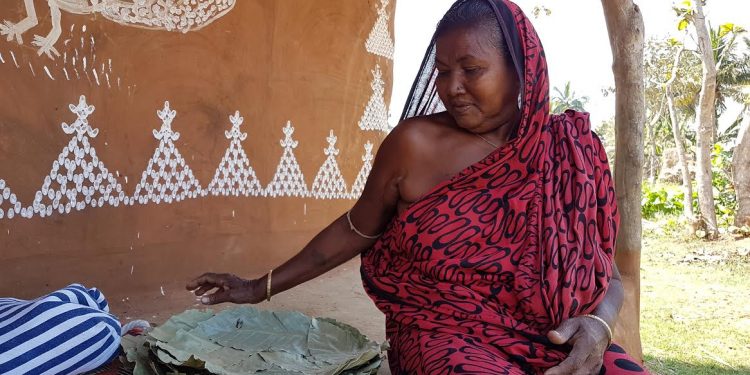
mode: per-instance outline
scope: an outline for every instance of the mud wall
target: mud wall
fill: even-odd
[[[385,133],[392,67],[392,23],[395,0],[200,0],[188,8],[161,9],[155,0],[146,1],[148,8],[107,0],[93,8],[84,1],[53,2],[15,0],[2,2],[0,18],[18,24],[0,29],[10,40],[0,39],[0,278],[0,296],[31,297],[76,281],[104,289],[115,302],[124,294],[165,295],[180,289],[187,278],[203,271],[228,271],[255,277],[295,253],[309,238],[352,205],[360,191],[373,155]],[[31,10],[37,19],[25,19]]]

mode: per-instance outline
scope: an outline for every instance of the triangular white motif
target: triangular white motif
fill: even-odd
[[[334,147],[337,140],[332,129],[327,139],[329,145],[324,151],[327,158],[319,170],[314,180],[311,191],[311,196],[317,199],[347,199],[349,196],[346,184],[340,171],[336,158],[340,151]]]
[[[16,195],[12,191],[3,179],[0,179],[0,220],[5,218],[9,219],[13,219],[17,215],[23,213],[25,214],[27,211],[17,199]]]
[[[388,113],[384,97],[385,87],[385,83],[382,78],[382,72],[378,64],[376,65],[375,70],[371,71],[373,75],[373,81],[370,83],[373,91],[372,95],[359,122],[360,129],[365,130],[370,130],[387,132],[389,128],[388,121]]]
[[[294,150],[298,145],[298,141],[294,141],[292,137],[294,129],[291,125],[291,121],[287,123],[283,130],[286,139],[279,141],[284,150],[274,176],[272,180],[266,188],[266,194],[272,197],[283,196],[308,197],[308,190],[301,170],[294,154]]]
[[[37,214],[42,217],[49,216],[55,211],[61,214],[68,213],[72,210],[82,210],[88,206],[93,207],[100,207],[106,204],[117,206],[126,199],[121,186],[98,158],[94,147],[90,145],[89,138],[95,138],[98,134],[98,129],[93,129],[88,122],[88,116],[94,112],[95,108],[87,104],[84,96],[80,96],[78,106],[69,105],[69,109],[78,117],[73,124],[62,123],[62,128],[65,134],[75,134],[53,163],[50,173],[45,178],[41,189],[36,192],[32,207],[27,207],[26,218]]]
[[[160,131],[152,130],[154,137],[160,142],[148,164],[146,169],[142,174],[142,178],[136,187],[134,195],[130,199],[130,204],[138,203],[143,204],[154,202],[158,204],[162,202],[168,203],[177,202],[189,198],[194,198],[205,195],[198,181],[177,148],[173,143],[180,138],[179,132],[173,131],[171,127],[172,122],[176,116],[176,111],[170,109],[168,100],[163,109],[157,112],[158,117],[163,121]]]
[[[352,187],[350,198],[353,199],[358,199],[361,195],[363,191],[368,177],[372,169],[372,164],[374,158],[372,152],[373,148],[373,144],[369,141],[364,145],[365,153],[362,157],[363,164],[360,170]]]
[[[229,117],[232,124],[232,131],[225,131],[225,135],[231,142],[224,155],[207,190],[214,196],[222,195],[227,196],[231,195],[236,196],[265,196],[265,191],[261,186],[242,146],[241,142],[247,138],[247,133],[240,132],[240,127],[244,120],[240,115],[239,111],[236,111],[234,115]]]
[[[368,52],[393,60],[394,45],[389,30],[389,23],[390,15],[388,14],[387,7],[390,1],[391,0],[381,0],[381,7],[378,8],[378,18],[373,28],[370,33],[365,45]]]

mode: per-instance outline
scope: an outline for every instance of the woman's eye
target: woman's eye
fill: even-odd
[[[449,74],[449,71],[445,70],[438,70],[437,75],[437,76],[441,77],[445,76]]]
[[[480,69],[477,67],[466,67],[468,68],[464,68],[464,71],[468,73],[475,73],[479,71]]]

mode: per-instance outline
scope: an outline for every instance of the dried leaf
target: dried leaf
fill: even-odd
[[[199,371],[206,370],[214,374],[249,374],[261,372],[267,374],[372,374],[380,367],[382,348],[352,327],[334,320],[311,318],[297,312],[275,312],[258,310],[250,307],[238,307],[215,314],[209,310],[204,311],[190,310],[170,318],[163,326],[155,328],[149,335],[147,344],[158,359],[164,364],[181,368],[189,367]]]

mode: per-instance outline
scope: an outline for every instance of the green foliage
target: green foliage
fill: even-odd
[[[731,176],[732,171],[731,166],[732,153],[724,148],[720,144],[716,144],[712,152],[712,160],[711,160],[713,175],[713,179],[712,183],[718,224],[722,227],[728,227],[732,225],[737,207],[736,195]]]
[[[603,145],[609,161],[610,166],[614,166],[615,162],[615,123],[614,119],[610,119],[601,123],[594,131],[599,137]]]
[[[750,55],[747,50],[750,46],[750,39],[744,37],[740,40],[741,35],[746,34],[746,30],[733,24],[725,24],[716,29],[711,28],[709,31],[714,52],[714,58],[717,64],[716,114],[718,119],[726,110],[728,99],[741,104],[750,103],[750,96],[747,91],[747,87],[750,86]],[[741,41],[744,46],[740,45]]]
[[[683,202],[684,194],[678,187],[674,186],[660,185],[654,186],[644,183],[642,189],[642,199],[641,203],[642,209],[642,214],[645,219],[651,219],[660,216],[677,216],[681,214],[684,208]]]
[[[717,143],[712,151],[712,184],[718,223],[720,227],[727,228],[731,226],[734,220],[734,215],[737,209],[736,195],[731,176],[731,163],[732,153]],[[653,185],[649,184],[643,184],[642,194],[642,214],[645,219],[652,219],[658,217],[675,217],[682,214],[684,207],[683,203],[684,193],[680,186],[660,184]],[[694,212],[699,212],[697,192],[693,191],[693,204]]]
[[[695,10],[693,2],[690,0],[684,0],[674,5],[673,8],[678,18],[677,30],[682,31],[686,30],[689,25],[693,20]]]
[[[542,15],[547,16],[551,16],[552,12],[550,9],[543,5],[538,5],[533,7],[532,13],[534,17],[534,18],[538,18],[542,16]]]
[[[589,100],[588,96],[577,97],[575,92],[571,88],[571,84],[569,80],[562,91],[557,87],[554,88],[552,97],[550,98],[551,110],[552,114],[558,114],[562,113],[566,110],[571,109],[578,111],[585,112],[585,106]]]

